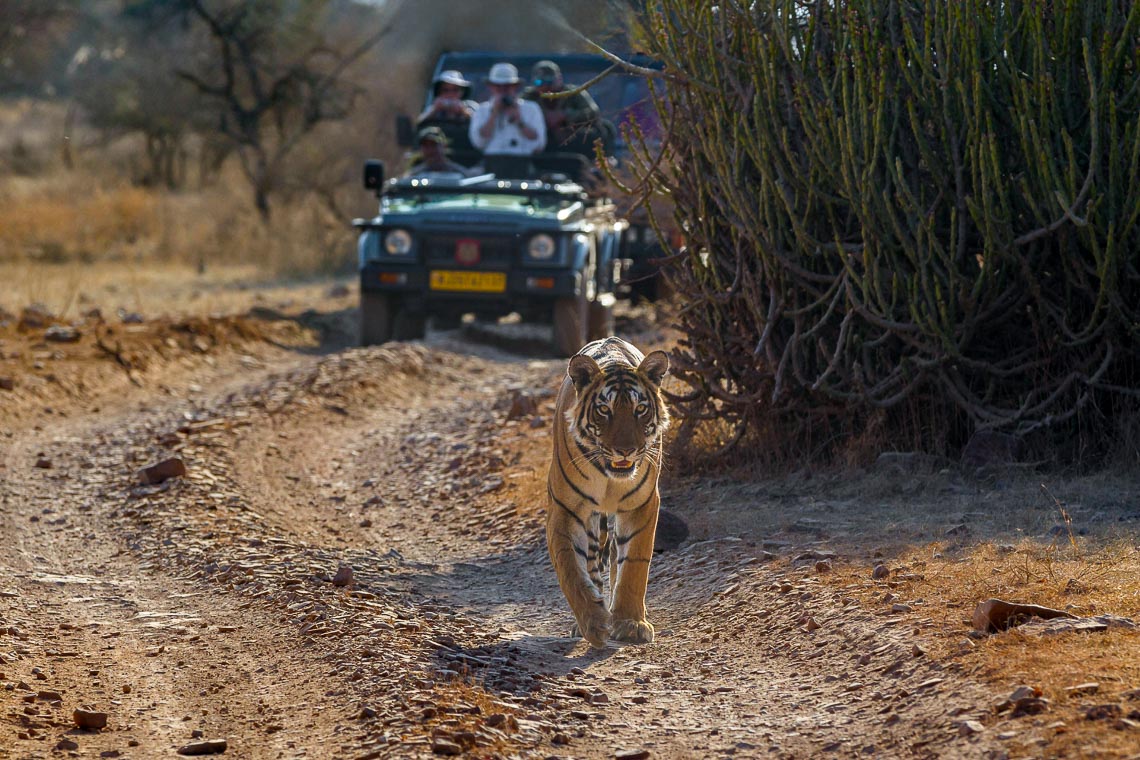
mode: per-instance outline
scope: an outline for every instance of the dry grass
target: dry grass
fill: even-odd
[[[0,290],[0,307],[16,315],[27,304],[40,303],[66,322],[97,308],[109,319],[119,311],[136,312],[148,317],[161,316],[227,314],[241,313],[258,304],[282,310],[293,310],[321,302],[337,283],[325,278],[297,281],[283,281],[264,268],[251,264],[224,264],[208,267],[203,273],[187,263],[166,263],[100,262],[79,266],[67,264],[49,264],[23,260],[9,263],[0,262],[0,281],[11,285]],[[355,287],[346,280],[339,284],[351,290]]]
[[[903,620],[929,643],[929,656],[991,684],[1003,696],[1022,684],[1036,686],[1053,705],[1040,716],[1014,718],[994,712],[990,730],[1017,733],[1008,743],[1013,754],[1053,757],[1130,757],[1140,750],[1140,728],[1114,728],[1115,720],[1088,720],[1084,715],[1091,705],[1117,703],[1123,717],[1140,708],[1140,701],[1129,701],[1124,693],[1140,687],[1140,630],[1112,629],[1106,632],[1037,637],[1013,630],[977,639],[971,637],[971,616],[978,603],[992,597],[1059,608],[1083,616],[1109,613],[1140,621],[1140,547],[1137,540],[1137,481],[1126,472],[1051,483],[1048,488],[1029,478],[969,485],[944,471],[916,478],[893,472],[765,485],[764,499],[741,514],[741,525],[768,522],[776,538],[837,549],[841,559],[820,580],[887,619]],[[1096,694],[1074,696],[1065,689],[1086,682],[1100,683]],[[870,571],[881,561],[892,570],[888,579],[873,580]],[[714,504],[713,509],[740,508],[739,495]],[[901,601],[914,609],[902,616],[890,610]]]
[[[178,264],[207,269],[220,264],[255,265],[265,277],[304,276],[351,271],[355,261],[354,235],[348,216],[365,214],[375,205],[359,187],[334,171],[343,161],[324,160],[322,181],[332,189],[323,195],[297,191],[274,198],[272,221],[266,225],[254,211],[251,192],[235,161],[228,162],[218,177],[205,187],[195,180],[176,191],[133,184],[142,151],[137,138],[108,139],[77,126],[72,145],[73,165],[67,169],[59,157],[64,115],[59,105],[22,101],[0,105],[0,264],[34,263],[77,265],[107,262]],[[340,195],[349,200],[343,213],[330,207]],[[313,178],[303,171],[297,187],[311,188]]]

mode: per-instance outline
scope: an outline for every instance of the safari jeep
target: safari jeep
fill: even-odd
[[[510,157],[499,157],[497,170],[467,178],[402,178],[385,181],[383,165],[378,161],[365,162],[364,185],[379,196],[379,214],[371,219],[357,219],[360,284],[360,335],[362,345],[422,338],[429,318],[439,327],[456,327],[463,315],[473,313],[477,319],[491,320],[516,312],[525,320],[551,323],[553,349],[562,356],[572,355],[587,341],[612,334],[616,257],[627,224],[617,216],[611,199],[589,195],[583,186],[567,178],[565,158],[539,156],[524,159],[529,171],[513,171]]]

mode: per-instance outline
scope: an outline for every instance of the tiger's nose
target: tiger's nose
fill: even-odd
[[[637,448],[615,448],[614,452],[617,458],[626,459],[632,459],[637,452]]]

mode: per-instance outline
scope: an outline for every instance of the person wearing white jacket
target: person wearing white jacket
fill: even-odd
[[[530,155],[543,149],[546,142],[545,120],[540,106],[533,101],[523,100],[518,97],[519,80],[517,68],[509,63],[501,62],[493,65],[490,70],[488,80],[492,94],[491,98],[481,103],[474,113],[469,128],[469,137],[472,144],[486,155]]]

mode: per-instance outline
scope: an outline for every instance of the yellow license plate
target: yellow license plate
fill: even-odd
[[[430,288],[434,290],[455,291],[491,292],[506,292],[506,274],[502,272],[482,272],[435,270],[430,273]]]

